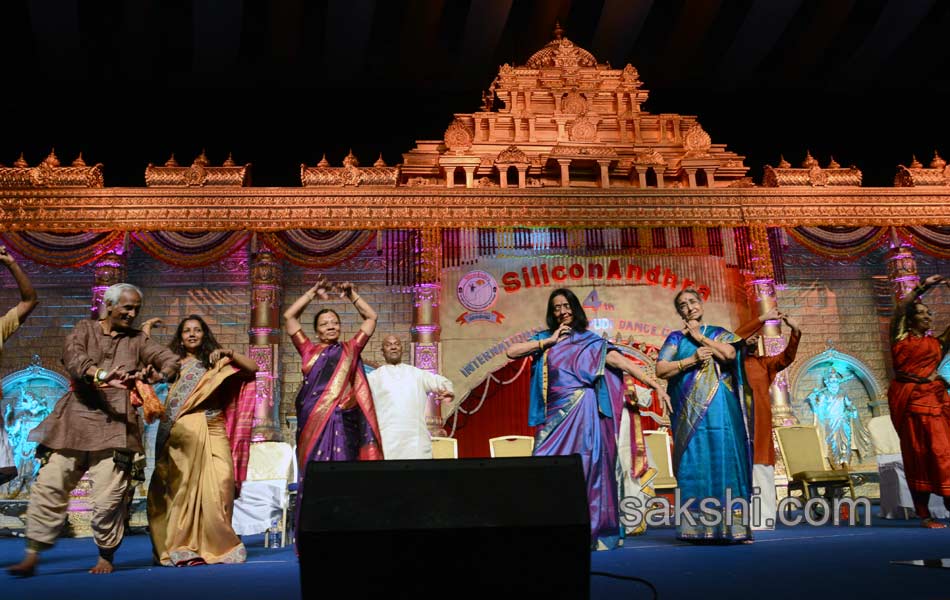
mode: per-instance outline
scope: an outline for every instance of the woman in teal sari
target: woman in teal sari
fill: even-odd
[[[667,390],[672,402],[673,466],[679,489],[681,506],[688,506],[677,526],[677,538],[690,541],[727,542],[746,542],[752,539],[748,507],[751,494],[751,449],[747,417],[741,395],[742,385],[734,343],[741,341],[737,335],[721,327],[702,323],[703,303],[698,292],[688,287],[677,294],[673,302],[684,323],[684,329],[671,332],[661,348],[656,366],[657,375],[669,381]],[[740,498],[746,501],[743,507],[737,502],[726,508],[727,502]],[[701,510],[700,502],[704,501],[717,510]]]

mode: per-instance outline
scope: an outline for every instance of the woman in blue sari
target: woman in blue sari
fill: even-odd
[[[677,538],[686,540],[724,543],[752,541],[752,534],[748,521],[752,466],[750,440],[742,394],[741,372],[738,368],[737,353],[733,344],[741,341],[737,335],[721,327],[703,324],[703,303],[698,292],[688,287],[677,294],[673,303],[685,327],[671,333],[660,350],[656,368],[657,376],[669,380],[668,391],[672,402],[673,466],[679,489],[681,506],[691,504],[677,525]],[[731,499],[745,499],[745,515],[737,512],[741,504],[735,503],[726,511],[727,495]],[[716,511],[700,511],[700,503],[707,499],[717,500]]]
[[[619,503],[624,496],[633,495],[634,490],[624,490],[622,482],[626,480],[619,462],[617,441],[620,419],[625,403],[622,373],[627,373],[654,388],[660,399],[667,405],[669,400],[658,382],[644,373],[637,365],[601,336],[587,330],[588,321],[582,306],[574,293],[564,288],[553,291],[549,297],[546,318],[547,328],[527,341],[510,346],[506,354],[512,359],[529,355],[533,357],[529,414],[529,426],[540,426],[535,435],[534,455],[581,455],[585,475],[591,524],[592,548],[599,550],[611,549],[622,545],[623,535],[619,514]]]

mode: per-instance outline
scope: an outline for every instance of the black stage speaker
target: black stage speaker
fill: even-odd
[[[476,597],[483,593],[498,598],[588,599],[591,537],[586,488],[579,455],[548,457],[376,461],[360,462],[311,462],[306,467],[297,539],[303,598],[323,597],[338,586],[343,598]]]

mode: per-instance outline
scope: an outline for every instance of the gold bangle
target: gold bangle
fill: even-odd
[[[352,299],[352,301],[354,304],[359,300],[362,298],[358,295],[356,295],[356,297]]]
[[[539,351],[544,351],[544,348],[542,340],[538,340]]]
[[[684,371],[683,363],[682,359],[677,361],[678,367],[681,372]]]

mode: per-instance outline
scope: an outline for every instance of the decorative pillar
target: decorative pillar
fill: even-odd
[[[467,165],[464,167],[466,178],[466,188],[474,188],[474,177],[476,166],[471,166]]]
[[[609,167],[611,162],[610,158],[606,160],[596,160],[599,166],[600,174],[600,186],[603,188],[610,188],[609,171]]]
[[[688,188],[697,188],[697,181],[696,177],[698,168],[688,168],[684,170],[687,172],[688,180]]]
[[[778,306],[775,291],[773,269],[767,229],[763,227],[751,227],[752,253],[752,272],[750,282],[751,289],[754,294],[758,316],[762,316]],[[798,420],[791,409],[788,390],[788,381],[786,371],[782,371],[777,376],[770,389],[773,425],[777,426],[798,424]],[[781,333],[781,320],[767,320],[763,326],[762,335],[766,355],[771,356],[782,352],[787,344]]]
[[[94,271],[94,284],[92,290],[91,319],[98,319],[104,317],[104,307],[103,298],[105,290],[112,285],[124,282],[126,275],[126,262],[124,244],[99,257],[95,264]]]
[[[896,232],[895,228],[890,227],[890,246],[885,258],[888,279],[891,283],[895,300],[899,302],[919,284],[920,279],[918,275],[915,257],[908,247],[903,244]]]
[[[411,330],[412,362],[415,367],[438,374],[440,365],[440,334],[439,305],[441,289],[441,229],[422,230],[422,251],[419,257],[422,275],[421,280],[413,288],[413,318]],[[443,425],[442,408],[434,395],[430,394],[426,405],[426,423],[431,436],[446,436]]]
[[[280,405],[278,384],[278,370],[279,344],[281,334],[279,316],[281,293],[281,266],[273,252],[266,248],[257,248],[256,235],[252,242],[250,254],[251,287],[250,320],[248,356],[257,364],[256,384],[257,402],[252,423],[252,442],[283,441],[279,418]]]
[[[569,187],[570,184],[569,167],[571,163],[571,159],[556,159],[560,167],[560,183],[561,187]]]
[[[499,164],[501,165],[496,165],[498,169],[499,175],[499,184],[501,188],[507,188],[508,184],[507,177],[508,165]]]

